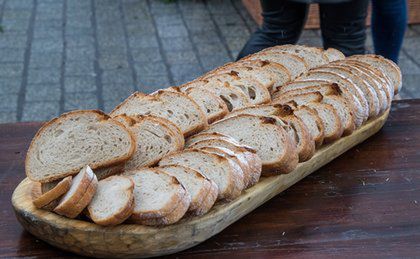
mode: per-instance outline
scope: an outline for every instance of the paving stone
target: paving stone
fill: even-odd
[[[18,94],[20,90],[22,81],[21,77],[0,77],[0,94]]]
[[[61,75],[61,71],[60,67],[51,67],[49,68],[35,68],[31,69],[31,67],[28,71],[28,76],[27,81],[34,84],[38,84],[57,83],[57,85],[60,81]]]
[[[85,36],[75,37],[66,37],[66,40],[65,40],[67,47],[71,48],[74,47],[75,47],[94,46],[94,40],[93,36],[89,35],[83,35]]]
[[[411,59],[409,58],[405,52],[401,52],[403,53],[400,53],[399,62],[398,64],[403,74],[420,74],[420,69],[419,62],[417,62],[417,64]]]
[[[227,57],[227,52],[224,46],[220,44],[204,43],[203,43],[196,46],[198,52],[200,56],[205,56],[217,54],[226,55]]]
[[[247,39],[250,35],[250,33],[245,25],[227,25],[225,26],[219,27],[222,35],[227,38],[230,37],[247,37]]]
[[[31,53],[30,55],[29,64],[29,68],[41,68],[60,67],[62,64],[63,60],[62,53],[50,53],[38,52],[36,53]]]
[[[188,37],[176,37],[172,38],[166,38],[162,40],[162,46],[164,50],[168,52],[172,51],[187,50],[192,50],[193,48],[192,44]]]
[[[12,123],[17,121],[17,112],[15,111],[6,111],[4,112],[0,111],[0,123]]]
[[[67,48],[66,51],[66,59],[70,61],[89,60],[93,60],[95,57],[95,52],[93,46],[91,47],[83,46],[85,47],[79,47]]]
[[[69,93],[65,95],[64,108],[64,110],[67,111],[78,109],[98,109],[98,99],[96,93]]]
[[[162,61],[163,59],[161,54],[159,48],[151,47],[153,48],[144,47],[146,48],[139,48],[131,49],[131,51],[132,57],[135,62],[142,63],[155,62]]]
[[[97,90],[96,81],[96,77],[94,76],[66,76],[64,79],[64,88],[66,93],[83,92],[93,92]]]
[[[236,13],[236,11],[230,1],[211,1],[210,3],[209,1],[207,5],[209,10],[212,14],[224,14],[228,15],[232,13]]]
[[[170,80],[166,74],[162,74],[158,76],[142,75],[139,79],[138,77],[139,85],[139,91],[145,93],[151,93],[159,89],[165,88],[171,86]]]
[[[23,63],[0,63],[0,78],[7,77],[18,77],[22,76],[23,70]]]
[[[43,101],[39,102],[25,102],[23,109],[22,117],[22,121],[46,121],[58,116],[59,112],[60,106],[58,101]]]
[[[140,48],[159,47],[158,41],[155,35],[153,34],[151,35],[145,35],[138,37],[133,37],[133,35],[130,35],[129,38],[129,44],[132,49],[136,48]]]
[[[92,37],[93,33],[93,29],[91,28],[83,28],[69,27],[71,28],[66,28],[66,29],[65,33],[66,37],[77,37],[91,35]]]
[[[170,66],[171,73],[173,77],[175,84],[178,85],[185,83],[194,79],[198,77],[203,74],[203,72],[198,63],[189,63],[187,64],[178,64]]]
[[[183,23],[182,16],[178,13],[174,14],[156,15],[155,17],[155,21],[157,25],[182,25]]]
[[[210,20],[200,20],[194,19],[192,20],[186,20],[186,26],[190,33],[192,34],[196,34],[205,33],[209,31],[215,31],[216,29],[216,25]]]
[[[120,98],[122,99],[114,99],[108,100],[104,100],[104,112],[108,113],[112,111],[116,106],[122,102],[125,98]]]
[[[139,23],[127,24],[126,26],[127,34],[131,36],[135,36],[142,37],[142,36],[147,37],[147,35],[154,35],[154,34],[156,31],[156,29],[153,24],[152,21],[146,21]]]
[[[159,36],[163,38],[180,37],[187,37],[188,35],[188,33],[185,26],[183,25],[162,25],[157,27],[158,33]]]
[[[166,53],[166,57],[167,61],[169,64],[188,63],[192,63],[197,62],[197,57],[193,51],[191,50],[187,50],[183,51],[169,51]]]
[[[90,60],[84,61],[67,61],[65,65],[65,75],[68,76],[72,75],[73,76],[87,75],[90,76],[96,76],[96,74],[94,68],[94,61]]]
[[[0,48],[24,48],[26,47],[27,37],[28,36],[17,33],[8,32],[3,23],[2,24],[5,32],[0,35]]]
[[[215,53],[210,55],[204,56],[200,56],[200,60],[203,65],[203,67],[205,71],[203,72],[207,72],[217,67],[225,64],[232,61],[227,54],[223,54]]]
[[[62,40],[55,40],[53,41],[49,39],[37,39],[32,42],[31,51],[32,52],[59,52],[63,51],[63,47],[64,47]]]
[[[129,67],[128,63],[127,56],[125,53],[124,55],[117,53],[118,54],[108,53],[101,53],[99,59],[99,64],[100,68],[105,70],[110,69],[108,70],[117,69],[127,68]]]
[[[225,27],[226,26],[245,26],[245,25],[242,19],[239,14],[233,13],[229,15],[222,14],[214,15],[213,18],[217,25]]]
[[[1,50],[2,54],[0,56],[0,62],[23,62],[24,60],[24,56],[25,52],[24,49],[20,48],[21,49],[13,48],[4,48]]]
[[[25,20],[29,21],[32,11],[23,9],[21,10],[8,10],[6,9],[3,14],[2,19],[6,21],[7,20]]]
[[[61,89],[60,84],[36,84],[28,83],[27,87],[26,85],[26,90],[25,101],[59,101],[61,97]]]
[[[116,69],[114,70],[106,70],[102,71],[102,83],[105,84],[123,84],[134,85],[132,71],[129,69]]]
[[[2,24],[3,30],[7,32],[14,31],[20,32],[28,30],[29,22],[28,20],[2,20]]]
[[[16,94],[0,94],[0,111],[16,111],[17,107],[18,95]]]
[[[5,5],[6,10],[17,10],[28,9],[32,9],[33,7],[33,1],[19,0],[15,0],[11,1],[7,1]]]
[[[167,72],[165,64],[162,62],[150,62],[148,63],[136,63],[134,64],[134,68],[136,72],[138,78],[142,76],[143,75],[155,75],[157,76],[162,75],[166,75]]]
[[[119,83],[103,83],[102,89],[103,93],[103,99],[106,100],[118,100],[121,102],[135,91],[134,86],[134,84],[130,83],[121,84]]]
[[[216,32],[217,31],[209,30],[202,33],[196,34],[194,34],[191,36],[193,43],[198,45],[204,43],[209,43],[222,44],[220,38]]]
[[[240,51],[246,43],[248,41],[248,37],[226,37],[226,42],[228,46],[230,51]]]
[[[419,92],[418,87],[420,80],[420,74],[416,73],[418,74],[403,74],[402,76],[403,82],[402,87],[404,94],[403,93],[404,99],[409,98],[420,98],[420,90]]]

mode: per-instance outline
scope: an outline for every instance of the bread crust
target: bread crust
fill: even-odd
[[[72,178],[71,176],[68,176],[63,179],[56,185],[53,188],[46,192],[41,194],[40,196],[34,199],[33,198],[33,203],[37,208],[41,208],[45,206],[58,199],[70,189]]]

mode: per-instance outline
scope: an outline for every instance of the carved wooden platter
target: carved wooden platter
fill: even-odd
[[[259,183],[244,192],[240,197],[228,203],[216,204],[210,212],[200,217],[184,219],[176,224],[164,227],[150,227],[139,225],[127,224],[111,227],[103,227],[90,222],[76,219],[69,219],[47,211],[38,209],[33,206],[31,198],[32,182],[28,179],[24,179],[16,188],[12,197],[12,202],[17,218],[24,228],[38,238],[56,247],[82,255],[98,257],[150,257],[175,253],[197,245],[215,235],[268,200],[291,186],[356,145],[362,142],[380,130],[384,124],[389,114],[389,109],[384,115],[368,122],[352,134],[341,139],[318,150],[312,159],[306,162],[300,163],[294,171],[288,174],[269,177],[262,177]]]

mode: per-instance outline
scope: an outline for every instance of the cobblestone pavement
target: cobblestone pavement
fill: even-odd
[[[148,93],[156,89],[185,82],[215,67],[233,60],[256,26],[241,4],[240,0],[183,0],[175,1],[147,0],[0,0],[0,122],[29,121],[47,120],[68,110],[97,108],[109,111],[131,93],[136,90]],[[404,89],[400,97],[407,98],[420,97],[420,93],[416,89],[420,81],[420,26],[410,26],[407,32],[400,63],[404,76]],[[303,33],[300,43],[319,46],[321,42],[318,31],[308,30]],[[370,37],[367,44],[370,49],[372,44]]]

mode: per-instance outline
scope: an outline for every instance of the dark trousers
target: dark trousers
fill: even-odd
[[[398,61],[399,52],[401,48],[407,23],[407,5],[406,0],[372,0],[372,33],[375,51],[375,53],[390,59],[397,63]]]
[[[365,51],[366,29],[365,23],[367,12],[368,0],[351,0],[353,1],[331,4],[320,4],[320,21],[324,48],[332,47],[340,50],[346,55],[363,54]],[[263,24],[251,37],[239,54],[238,59],[261,50],[268,47],[285,44],[296,44],[303,29],[307,16],[309,4],[283,0],[261,0],[263,12]]]

